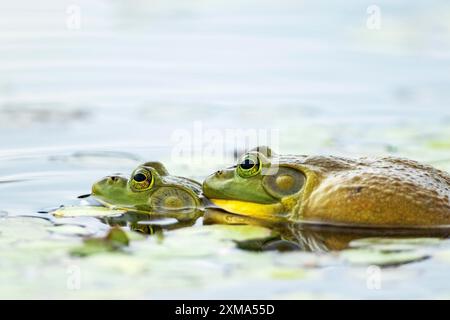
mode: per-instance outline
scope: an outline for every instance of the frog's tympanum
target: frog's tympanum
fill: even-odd
[[[173,176],[169,175],[164,166],[158,162],[148,162],[134,169],[129,179],[119,175],[108,176],[92,185],[92,196],[102,204],[108,207],[118,209],[122,209],[133,212],[155,214],[184,219],[189,219],[196,215],[201,208],[202,203],[201,194],[201,185],[197,182],[188,178]]]
[[[203,184],[203,193],[218,207],[228,212],[244,216],[275,222],[289,221],[327,224],[378,227],[424,227],[450,225],[450,175],[433,167],[407,159],[390,157],[376,158],[358,158],[354,159],[329,156],[309,156],[277,155],[266,147],[259,147],[244,154],[234,167],[218,171],[208,177]]]

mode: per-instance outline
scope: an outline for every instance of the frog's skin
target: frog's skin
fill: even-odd
[[[158,162],[148,162],[137,167],[131,174],[129,179],[125,177],[116,175],[107,177],[95,183],[92,187],[92,196],[102,204],[108,207],[116,209],[122,209],[133,212],[143,213],[158,214],[180,218],[189,218],[191,214],[197,213],[201,208],[202,204],[201,191],[201,185],[196,181],[186,178],[169,175],[164,166]]]
[[[232,213],[273,222],[298,222],[376,227],[411,227],[450,226],[450,175],[432,167],[408,159],[388,157],[378,158],[358,158],[354,159],[330,156],[296,156],[292,155],[278,156],[266,147],[259,147],[243,155],[236,166],[212,174],[203,182],[203,192],[216,206]]]

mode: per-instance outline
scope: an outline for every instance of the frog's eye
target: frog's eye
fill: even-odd
[[[146,175],[142,173],[140,173],[136,174],[133,178],[133,180],[136,182],[142,182],[146,180],[147,179]]]
[[[151,172],[147,170],[142,169],[135,172],[130,182],[131,188],[135,191],[144,191],[150,189],[153,185],[154,181],[153,176]]]
[[[254,176],[261,172],[261,163],[259,159],[256,155],[249,154],[249,155],[244,156],[240,162],[237,167],[237,171],[240,176],[244,178],[246,178]]]

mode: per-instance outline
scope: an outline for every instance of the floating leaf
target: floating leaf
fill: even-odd
[[[288,280],[300,279],[305,278],[305,277],[307,273],[306,271],[300,268],[276,268],[271,271],[271,277],[275,279]]]
[[[64,225],[53,226],[46,229],[50,232],[50,233],[67,236],[87,236],[91,234],[91,232],[86,228],[81,226],[66,224]]]
[[[86,256],[99,253],[106,252],[110,252],[119,251],[125,247],[129,245],[129,239],[126,233],[119,227],[112,227],[106,236],[102,238],[89,238],[85,239],[83,245],[72,250],[71,253],[72,255],[81,256]]]
[[[130,230],[124,230],[130,242],[131,241],[138,241],[145,240],[146,238],[146,236],[139,232],[134,231]]]
[[[161,219],[148,220],[140,221],[136,224],[145,225],[166,226],[173,225],[179,223],[179,222],[177,219],[173,218],[163,218]]]
[[[115,216],[119,216],[125,213],[125,210],[112,209],[104,207],[98,206],[68,206],[66,207],[62,207],[52,212],[55,217],[82,217],[86,216],[95,217]]]
[[[95,255],[89,258],[89,265],[100,270],[108,271],[112,273],[117,273],[125,275],[141,275],[149,269],[150,264],[145,260],[138,256],[139,257],[128,255],[113,255]]]
[[[19,240],[23,241],[30,240],[36,240],[48,237],[49,234],[45,228],[53,226],[52,223],[47,220],[39,218],[19,217],[8,217],[1,221],[0,226],[0,237],[5,240],[10,242],[14,242]]]
[[[433,149],[450,149],[450,143],[448,139],[444,140],[436,140],[428,142],[428,146]]]
[[[129,240],[127,234],[119,227],[113,227],[111,229],[106,236],[105,240],[115,246],[128,246],[129,244]]]
[[[425,246],[430,246],[439,245],[442,240],[438,238],[391,238],[374,237],[370,238],[365,238],[354,240],[350,242],[349,247],[354,248],[371,248],[372,250],[385,251],[401,251],[412,250],[424,247]]]
[[[177,234],[180,235],[201,236],[203,239],[206,235],[215,239],[226,240],[232,240],[241,241],[253,239],[259,239],[266,238],[274,236],[275,232],[267,228],[258,226],[246,225],[208,225],[201,228],[188,228],[179,230]]]
[[[341,252],[340,257],[351,264],[362,265],[367,265],[390,266],[394,266],[418,261],[423,260],[429,257],[429,255],[423,252],[417,251],[393,252],[386,252],[369,249],[349,249]]]
[[[450,265],[450,248],[447,247],[446,249],[435,254],[436,259],[439,259],[437,260],[442,261]]]

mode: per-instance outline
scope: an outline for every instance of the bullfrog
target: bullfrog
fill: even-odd
[[[431,166],[407,159],[392,157],[368,158],[370,157],[352,158],[330,156],[278,155],[267,147],[258,147],[243,154],[234,166],[218,171],[207,177],[203,183],[203,193],[217,207],[229,213],[275,223],[280,222],[293,222],[370,227],[434,227],[450,225],[450,175]]]
[[[201,184],[193,180],[187,178],[169,175],[168,171],[162,163],[158,162],[147,162],[134,169],[129,178],[119,175],[110,175],[93,184],[91,196],[103,205],[112,208],[125,210],[132,213],[158,215],[175,218],[179,220],[185,220],[197,217],[202,207]]]

